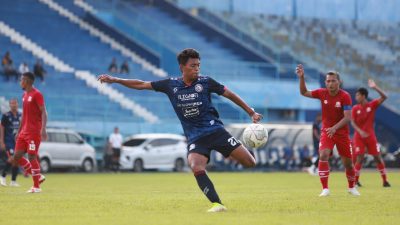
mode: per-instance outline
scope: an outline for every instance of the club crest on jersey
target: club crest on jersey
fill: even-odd
[[[178,90],[178,88],[176,86],[174,89],[173,87],[173,91],[175,94]]]
[[[361,112],[361,110],[357,110],[357,114],[360,114]]]
[[[202,92],[203,88],[201,84],[196,84],[195,87],[195,91],[198,92]]]
[[[195,144],[191,144],[189,147],[189,151],[193,150],[193,148],[194,150],[196,146],[195,145]]]
[[[328,101],[326,100],[324,100],[324,104],[328,104]]]
[[[366,111],[369,112],[371,112],[371,107],[367,107]]]
[[[32,96],[29,96],[28,98],[28,102],[31,102],[32,100]]]
[[[341,102],[336,102],[335,106],[336,108],[340,108],[341,106]]]

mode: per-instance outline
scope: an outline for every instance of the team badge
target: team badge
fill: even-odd
[[[175,94],[178,90],[178,88],[176,86],[174,89],[173,87],[173,91]]]
[[[369,112],[371,112],[371,107],[367,107],[366,111]]]
[[[213,120],[211,120],[210,123],[210,125],[214,125],[215,121]]]
[[[336,102],[335,107],[340,108],[341,107],[341,103],[340,102]]]
[[[326,100],[324,100],[324,104],[328,104],[328,101]]]
[[[189,147],[189,151],[194,150],[196,146],[194,145],[196,144],[191,144]]]
[[[357,110],[357,114],[360,114],[361,112],[361,110]]]
[[[196,84],[195,87],[195,91],[198,92],[202,92],[203,88],[201,84]]]
[[[31,102],[32,100],[32,96],[29,96],[28,98],[28,102]]]

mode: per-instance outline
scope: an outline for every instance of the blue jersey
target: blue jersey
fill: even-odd
[[[16,116],[15,117],[11,111],[4,114],[3,115],[1,120],[1,124],[4,128],[4,142],[6,146],[7,149],[14,149],[15,147],[15,136],[17,133],[20,125],[21,117],[21,113],[17,112]]]
[[[219,114],[212,104],[211,97],[211,93],[215,93],[221,95],[225,92],[225,87],[208,76],[198,76],[200,77],[189,86],[184,83],[182,78],[171,78],[163,80],[151,82],[152,88],[156,91],[165,93],[168,97],[182,125],[184,132],[189,144],[204,136],[212,133],[219,129],[223,129],[223,123],[219,118]]]

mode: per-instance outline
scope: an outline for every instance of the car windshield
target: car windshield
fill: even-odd
[[[123,146],[132,147],[138,146],[142,144],[146,139],[131,139],[123,143]]]

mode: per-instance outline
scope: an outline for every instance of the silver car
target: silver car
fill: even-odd
[[[136,172],[140,172],[144,169],[159,169],[166,170],[183,171],[187,163],[187,158],[186,141],[185,136],[173,134],[138,134],[126,138],[122,146],[120,161],[121,169],[132,170]]]
[[[39,152],[40,164],[42,172],[47,172],[54,168],[78,168],[85,172],[92,172],[96,166],[95,149],[84,141],[80,135],[76,132],[68,129],[58,129],[51,128],[47,129],[48,135],[48,140],[42,142],[39,148]]]

